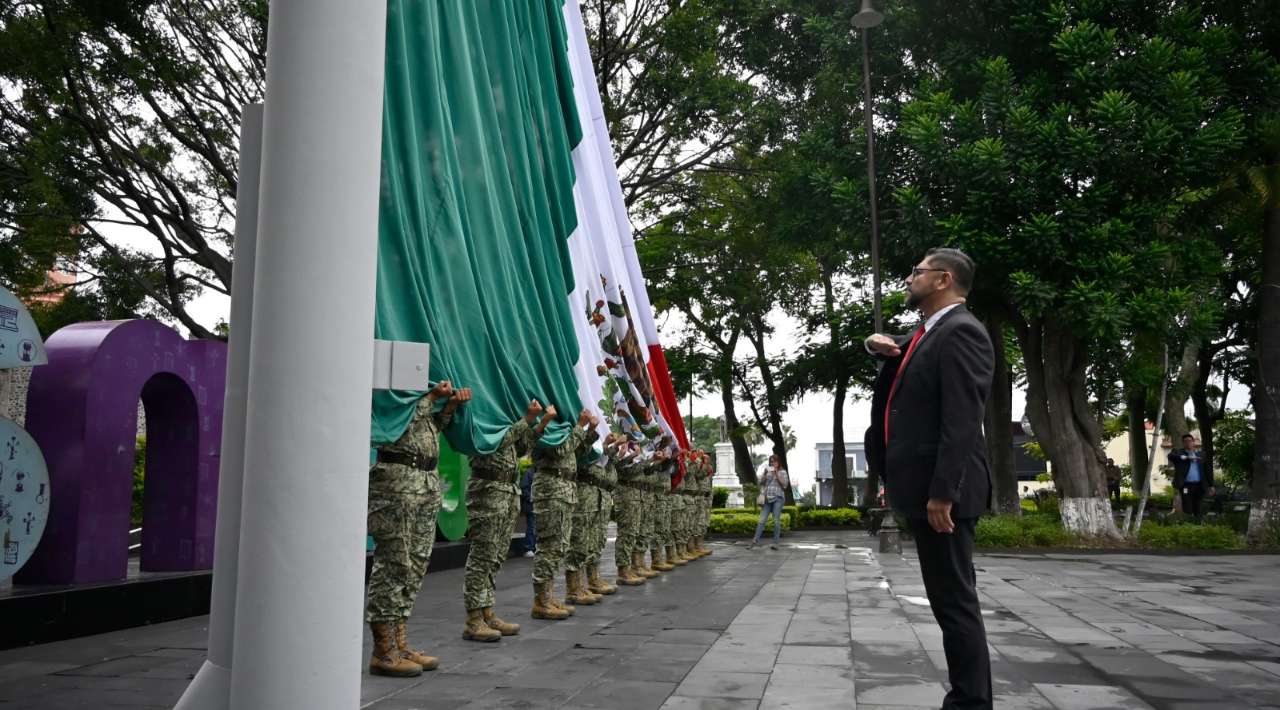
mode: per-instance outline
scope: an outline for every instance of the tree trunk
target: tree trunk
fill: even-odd
[[[1257,355],[1257,375],[1252,394],[1256,423],[1255,457],[1252,484],[1252,503],[1248,533],[1251,543],[1257,544],[1269,538],[1274,543],[1280,531],[1280,185],[1273,179],[1263,221],[1262,278],[1258,294]]]
[[[785,410],[777,390],[771,366],[765,348],[765,331],[763,322],[757,313],[753,318],[751,324],[746,333],[756,352],[756,366],[760,374],[765,393],[767,424],[766,434],[771,441],[773,454],[778,457],[781,468],[790,471],[787,459],[787,451],[785,433],[782,427],[782,415]],[[785,505],[794,505],[794,495],[788,474],[788,484],[785,488]]]
[[[831,507],[836,508],[848,506],[849,494],[848,467],[847,465],[843,426],[843,408],[845,403],[847,386],[842,379],[835,389],[833,409],[832,456],[831,470],[832,482],[832,490]]]
[[[1119,538],[1107,496],[1100,428],[1088,403],[1087,394],[1087,353],[1068,325],[1057,321],[1036,319],[1029,323],[1019,323],[1019,334],[1026,366],[1028,383],[1027,406],[1036,436],[1051,461],[1061,500],[1062,523],[1067,530],[1081,534]]]
[[[1131,473],[1131,486],[1133,491],[1142,491],[1150,464],[1148,460],[1147,435],[1145,430],[1146,418],[1145,414],[1147,395],[1147,387],[1138,385],[1133,385],[1126,388],[1126,396],[1128,415],[1128,443]]]
[[[839,373],[834,391],[831,476],[832,484],[832,495],[830,503],[833,508],[847,507],[849,500],[849,469],[847,463],[843,424],[843,408],[845,404],[848,382],[844,374]],[[824,267],[822,273],[822,281],[824,292],[824,307],[830,334],[831,353],[841,352],[842,344],[840,323],[835,310],[835,295],[830,270]]]
[[[995,513],[1021,515],[1021,509],[1013,448],[1012,415],[1012,374],[1006,355],[1003,318],[991,317],[984,322],[993,345],[994,355],[994,374],[992,388],[986,405],[984,426],[994,486],[993,507]]]
[[[1184,346],[1178,375],[1169,388],[1165,416],[1164,432],[1176,443],[1183,434],[1190,432],[1185,413],[1185,406],[1195,387],[1201,370],[1199,359],[1201,348],[1198,340],[1192,340]]]
[[[720,379],[722,402],[724,409],[725,424],[734,453],[735,467],[740,484],[757,484],[754,466],[751,459],[749,447],[741,430],[741,424],[736,415],[734,408],[733,381],[730,367],[721,368]]]
[[[1224,416],[1228,382],[1224,382],[1220,403],[1215,403],[1210,400],[1209,388],[1213,374],[1214,358],[1220,349],[1210,346],[1199,350],[1196,374],[1191,396],[1201,443],[1202,454],[1207,466],[1214,471],[1215,453],[1215,424]]]

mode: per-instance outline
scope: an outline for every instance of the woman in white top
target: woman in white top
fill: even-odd
[[[769,515],[772,511],[774,525],[773,542],[770,547],[776,551],[781,533],[781,515],[785,500],[785,490],[789,483],[787,471],[781,468],[778,456],[772,455],[760,481],[760,493],[757,500],[761,507],[760,519],[750,547],[754,548],[759,542]]]

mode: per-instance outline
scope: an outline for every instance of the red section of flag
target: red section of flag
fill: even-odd
[[[663,351],[659,344],[652,344],[648,346],[649,356],[648,366],[656,400],[663,417],[671,428],[681,449],[689,450],[689,442],[675,395],[673,385]],[[680,456],[678,468],[679,472],[672,480],[673,487],[679,485],[685,473],[685,460]]]

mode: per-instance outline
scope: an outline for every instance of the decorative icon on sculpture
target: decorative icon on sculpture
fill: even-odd
[[[38,545],[48,519],[50,491],[46,463],[36,441],[15,422],[0,416],[0,481],[4,486],[0,491],[0,537],[3,541],[3,556],[0,560],[0,581],[8,579],[22,567]],[[25,305],[6,289],[0,286],[0,370],[18,367],[23,368],[45,364],[47,360],[42,340]]]

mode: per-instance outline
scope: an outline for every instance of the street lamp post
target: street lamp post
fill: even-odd
[[[873,300],[875,333],[883,332],[883,320],[881,298],[881,278],[877,198],[875,168],[873,121],[869,58],[869,30],[883,23],[884,15],[873,8],[871,0],[862,0],[860,11],[855,15],[852,21],[853,25],[861,29],[862,58],[864,98],[864,116],[867,145],[867,164],[870,217],[870,245],[873,275]]]
[[[867,166],[870,219],[870,245],[873,275],[873,303],[875,332],[880,333],[884,331],[881,297],[881,278],[876,180],[875,169],[873,119],[870,74],[869,49],[869,30],[883,23],[884,15],[873,8],[872,0],[862,0],[860,10],[852,20],[853,25],[861,29],[862,60],[864,99],[864,117],[867,146]],[[891,507],[882,510],[879,531],[879,552],[884,553],[901,553],[901,543],[895,517]]]

